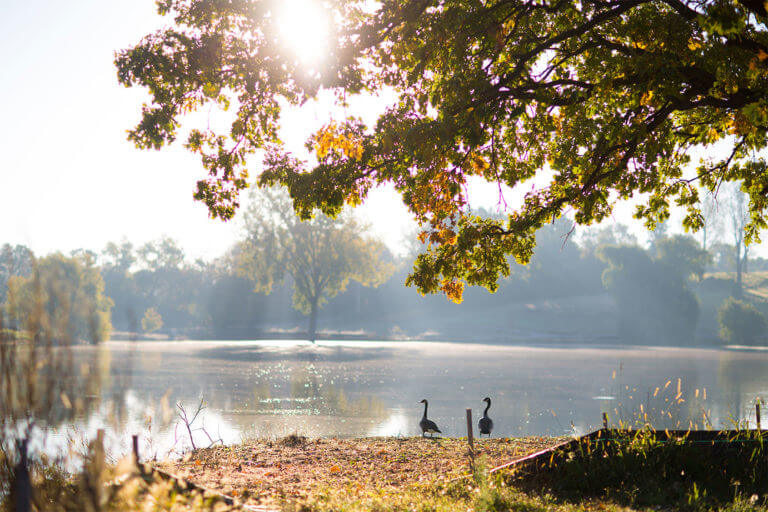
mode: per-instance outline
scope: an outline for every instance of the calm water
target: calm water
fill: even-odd
[[[281,436],[293,433],[315,436],[419,435],[418,423],[423,411],[422,398],[429,399],[429,415],[447,436],[466,436],[465,408],[472,408],[475,424],[484,406],[482,398],[489,395],[494,402],[489,413],[495,423],[494,436],[555,435],[585,432],[600,427],[602,411],[608,413],[612,422],[645,420],[657,427],[726,427],[739,420],[754,422],[754,399],[768,396],[768,351],[637,347],[603,347],[555,348],[424,342],[322,342],[314,346],[306,342],[262,341],[254,342],[109,342],[97,348],[76,348],[81,357],[94,357],[102,382],[102,398],[113,403],[79,424],[76,431],[87,434],[112,419],[111,440],[116,447],[127,448],[130,433],[141,434],[143,452],[159,456],[181,452],[189,446],[187,431],[179,421],[177,403],[193,414],[201,398],[207,405],[193,426],[197,445],[208,446],[211,438],[230,443],[257,436]]]

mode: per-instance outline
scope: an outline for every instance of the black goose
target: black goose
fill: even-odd
[[[488,411],[491,406],[491,398],[487,397],[482,400],[488,403],[484,411],[483,416],[479,421],[478,426],[480,435],[485,434],[490,437],[491,432],[493,428],[493,423],[492,419],[488,415]]]
[[[428,419],[427,416],[428,400],[424,399],[419,402],[425,404],[424,414],[419,424],[422,431],[422,435],[424,438],[425,433],[430,433],[430,438],[435,433],[441,433],[436,423]]]

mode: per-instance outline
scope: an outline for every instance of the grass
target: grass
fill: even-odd
[[[326,503],[337,506],[341,498],[367,501],[400,497],[405,504],[413,491],[431,490],[436,483],[469,476],[466,439],[444,438],[373,438],[351,439],[310,439],[293,435],[276,441],[260,439],[248,441],[238,445],[197,450],[180,461],[163,464],[162,468],[214,490],[243,499],[248,504],[278,506],[284,502],[318,505]],[[500,464],[557,444],[561,438],[530,437],[517,439],[485,439],[477,441],[477,447],[492,464]]]
[[[193,451],[182,461],[167,464],[194,482],[230,494],[251,505],[261,505],[262,509],[288,512],[373,511],[383,512],[512,511],[522,512],[602,510],[612,512],[672,510],[709,511],[768,511],[768,459],[762,440],[749,431],[738,433],[731,443],[709,446],[685,442],[681,439],[657,440],[647,430],[630,434],[613,433],[611,442],[584,441],[572,450],[558,454],[545,469],[524,478],[520,472],[505,470],[491,473],[488,468],[563,440],[543,438],[481,440],[478,444],[481,455],[474,473],[467,471],[466,440],[409,438],[309,439],[295,435],[279,440],[254,440],[241,445]],[[79,475],[65,475],[54,464],[36,464],[34,472],[36,510],[68,511],[213,511],[238,510],[163,479],[140,476],[130,460],[105,468],[90,457],[85,470]],[[12,500],[6,499],[0,510],[12,510]]]
[[[127,459],[117,464],[108,466],[90,459],[81,473],[69,474],[62,470],[60,465],[43,459],[34,462],[31,469],[32,496],[31,510],[49,512],[144,512],[148,511],[189,512],[221,512],[239,509],[227,505],[214,497],[205,496],[200,493],[186,492],[171,481],[154,476],[141,476],[131,460]],[[0,493],[0,512],[16,511],[16,498],[11,480],[9,494]]]
[[[518,485],[524,489],[549,493],[566,502],[575,503],[587,500],[604,500],[624,506],[642,509],[674,506],[676,510],[730,510],[733,506],[765,511],[768,498],[768,453],[764,438],[753,431],[736,431],[714,441],[690,439],[686,436],[658,436],[648,429],[631,432],[610,431],[609,439],[583,440],[572,450],[558,454],[547,467],[530,475],[510,473],[505,476],[508,485]]]
[[[465,510],[486,511],[603,510],[614,511],[677,510],[768,511],[768,458],[761,439],[746,430],[728,443],[713,445],[687,443],[682,439],[657,440],[645,432],[634,432],[610,442],[584,442],[575,450],[553,458],[553,464],[530,478],[506,469],[489,475],[488,468],[563,440],[542,438],[481,440],[478,447],[483,453],[478,471],[471,475],[467,469],[465,439],[308,439],[293,435],[278,441],[256,440],[236,446],[196,451],[170,468],[192,480],[241,498],[247,503],[294,511],[433,511]]]

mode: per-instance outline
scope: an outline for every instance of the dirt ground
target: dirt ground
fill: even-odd
[[[299,502],[319,498],[330,492],[362,493],[388,491],[413,485],[426,484],[442,479],[448,480],[468,473],[467,439],[437,438],[419,438],[307,439],[298,435],[277,440],[252,440],[239,445],[203,449],[190,453],[182,460],[158,464],[160,468],[215,491],[237,498],[250,505],[276,506],[285,501]],[[475,440],[475,447],[488,467],[494,467],[560,443],[563,438],[529,437],[521,438]]]

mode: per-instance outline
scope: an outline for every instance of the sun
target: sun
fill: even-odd
[[[324,8],[320,0],[282,0],[276,13],[276,17],[280,38],[284,46],[293,53],[303,63],[315,69],[321,65],[327,54],[329,44],[330,22],[328,10]]]

